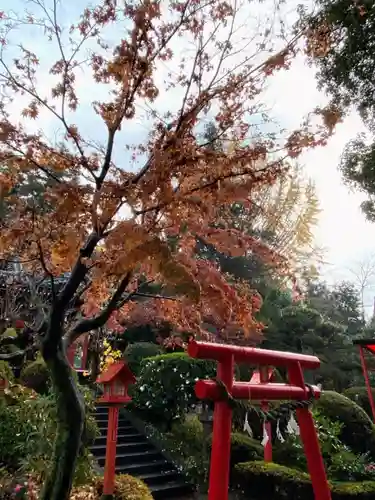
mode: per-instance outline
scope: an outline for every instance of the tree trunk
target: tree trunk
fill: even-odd
[[[79,453],[85,418],[85,407],[75,381],[61,340],[55,345],[51,338],[49,330],[42,344],[42,354],[51,374],[53,388],[57,401],[57,431],[52,462],[39,500],[68,500],[71,492],[77,458]]]

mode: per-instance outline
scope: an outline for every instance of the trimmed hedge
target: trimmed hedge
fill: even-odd
[[[255,499],[263,500],[267,498],[274,500],[281,498],[286,498],[296,500],[314,500],[310,478],[308,474],[272,462],[268,463],[261,461],[239,463],[234,467],[233,478],[233,484],[238,487],[244,494],[246,499]]]
[[[260,442],[259,442],[245,434],[238,432],[233,432],[231,436],[230,466],[232,470],[238,463],[258,460],[262,460],[264,455],[264,449]],[[211,454],[212,440],[212,434],[208,438],[209,447],[209,451]]]
[[[368,415],[361,407],[347,397],[333,391],[324,391],[319,399],[316,403],[316,408],[324,415],[333,421],[337,421],[343,424],[339,439],[351,449],[354,453],[370,453],[371,457],[375,458],[375,427]]]
[[[141,368],[141,363],[143,359],[153,357],[161,354],[161,350],[160,346],[150,342],[139,342],[128,345],[125,351],[125,357],[129,367],[136,377],[139,373]]]
[[[253,462],[241,463],[235,466],[234,473],[234,483],[244,494],[245,499],[263,500],[270,497],[274,500],[282,499],[305,500],[314,500],[314,495],[309,474],[274,463],[267,463],[260,461]],[[364,481],[366,482],[346,483],[331,484],[332,500],[373,500],[375,497],[375,481]]]
[[[342,394],[353,401],[366,411],[366,412],[372,420],[372,413],[370,403],[368,396],[366,387],[353,387],[346,389]],[[375,402],[375,389],[372,389],[372,394]]]
[[[216,367],[214,362],[210,361],[191,358],[186,353],[171,353],[144,359],[141,363],[141,371],[136,383],[131,389],[133,407],[142,412],[142,417],[158,425],[165,424],[169,429],[173,420],[181,420],[199,402],[195,395],[194,389],[195,383],[198,379],[212,378],[216,376]]]

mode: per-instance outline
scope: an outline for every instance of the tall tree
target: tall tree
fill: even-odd
[[[313,244],[314,237],[313,230],[317,223],[320,210],[315,187],[311,180],[304,179],[297,165],[292,165],[285,175],[280,175],[272,185],[263,186],[252,195],[250,203],[236,203],[222,208],[219,219],[215,223],[218,228],[223,224],[258,238],[274,250],[276,254],[282,255],[287,259],[290,267],[297,271],[304,269],[309,265],[316,264],[321,253]],[[221,254],[217,249],[200,240],[199,245],[201,251],[205,252],[208,257],[218,261],[223,271],[231,274],[237,278],[246,280],[257,286],[266,285],[265,281],[272,282],[270,268],[255,255],[250,252],[246,256],[236,257]],[[211,120],[205,126],[202,142],[217,150],[230,152],[235,145],[234,141],[223,141],[220,137],[220,132]]]
[[[312,16],[302,12],[302,22],[307,28],[306,52],[318,69],[317,77],[319,85],[332,97],[332,108],[339,114],[345,114],[355,107],[368,127],[369,133],[360,135],[348,144],[343,154],[340,166],[344,179],[351,185],[367,194],[368,198],[362,204],[362,208],[369,219],[375,220],[375,143],[374,139],[375,121],[375,86],[374,79],[375,57],[375,12],[373,0],[354,1],[350,0],[318,0],[318,12]]]
[[[51,168],[71,175],[48,187],[44,196],[52,208],[47,212],[32,209],[25,199],[9,194],[7,202],[12,205],[11,214],[1,221],[0,256],[17,255],[29,270],[50,280],[52,298],[41,343],[42,355],[49,369],[58,405],[57,437],[52,462],[41,496],[42,500],[67,500],[70,490],[84,422],[83,405],[66,358],[66,347],[81,335],[103,326],[110,321],[114,325],[133,310],[132,298],[147,295],[154,303],[160,316],[166,317],[181,329],[202,331],[202,318],[207,318],[221,330],[228,325],[239,334],[257,337],[261,327],[254,316],[253,290],[231,284],[213,263],[195,256],[195,243],[198,236],[227,254],[242,255],[250,249],[277,264],[277,257],[260,240],[230,227],[212,228],[219,207],[247,201],[262,185],[270,183],[287,168],[286,158],[298,156],[304,148],[324,144],[331,131],[323,126],[316,130],[308,123],[277,144],[266,135],[250,145],[243,145],[250,128],[248,117],[259,111],[259,95],[268,76],[287,65],[293,54],[294,40],[278,53],[261,60],[265,33],[259,33],[259,46],[243,20],[249,13],[246,4],[216,0],[208,2],[181,0],[166,4],[151,0],[120,3],[110,0],[85,8],[80,18],[70,26],[60,25],[58,3],[35,0],[31,5],[35,12],[1,14],[0,82],[3,90],[0,111],[0,162],[9,168],[0,174],[1,193],[10,193],[25,171],[48,175]],[[206,148],[195,140],[196,124],[210,108],[223,137],[235,138],[238,145],[229,153]],[[151,112],[147,115],[150,135],[133,144],[129,134],[144,108]],[[103,134],[100,144],[89,139],[78,124],[80,104],[86,119],[92,110],[93,127]],[[30,129],[32,120],[41,120],[47,113],[63,129],[60,135]],[[84,316],[72,324],[66,319],[70,303],[81,296]],[[162,292],[156,296],[144,292],[145,281],[162,284]],[[22,112],[24,123],[18,123],[9,97],[18,104],[27,101]],[[35,38],[41,31],[47,35],[37,55]],[[55,287],[56,277],[66,272],[68,277],[60,290]],[[127,145],[128,154],[116,154],[116,147]],[[51,75],[51,88],[46,89],[46,74]],[[166,295],[180,296],[179,300],[170,300]],[[84,92],[79,93],[82,74]],[[56,58],[51,65],[48,58],[51,54]],[[256,54],[260,63],[252,65]],[[269,154],[277,148],[279,155]]]

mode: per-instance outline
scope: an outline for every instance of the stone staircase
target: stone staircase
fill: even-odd
[[[192,491],[192,486],[186,482],[183,476],[177,469],[145,435],[140,427],[124,410],[120,410],[118,433],[116,461],[116,474],[129,474],[143,480],[149,487],[154,498],[158,500],[177,498],[181,498]],[[91,447],[91,451],[97,461],[100,468],[104,469],[105,459],[108,422],[108,407],[104,405],[96,405],[96,420],[101,433]]]

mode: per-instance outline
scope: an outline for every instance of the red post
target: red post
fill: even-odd
[[[370,383],[368,373],[366,361],[364,354],[363,348],[360,344],[359,348],[360,350],[360,356],[362,368],[366,386],[372,413],[374,424],[375,422],[375,405]]]
[[[296,409],[297,418],[303,443],[309,471],[315,497],[315,500],[331,500],[331,493],[325,470],[324,462],[320,450],[320,446],[313,419],[310,409],[306,408]],[[289,382],[294,385],[305,388],[303,373],[300,364],[297,363],[288,367]]]
[[[225,401],[220,401],[215,404],[212,446],[210,469],[208,500],[228,500],[229,478],[229,462],[231,443],[231,432],[232,410]],[[218,377],[226,386],[229,392],[231,392],[233,381],[233,372],[234,364],[233,355],[229,355],[227,358],[221,361],[218,366]]]
[[[118,422],[119,408],[117,405],[109,406],[108,430],[107,433],[107,437],[106,454],[104,475],[103,492],[104,495],[113,495],[114,490],[115,476],[117,438],[118,430]]]
[[[272,429],[271,422],[267,422],[265,425],[265,429],[267,433],[268,437],[268,441],[264,447],[264,462],[272,462]],[[260,383],[269,383],[268,370],[268,366],[262,366],[259,371],[260,377]],[[264,412],[267,412],[269,409],[269,405],[267,401],[261,401],[261,407]]]

